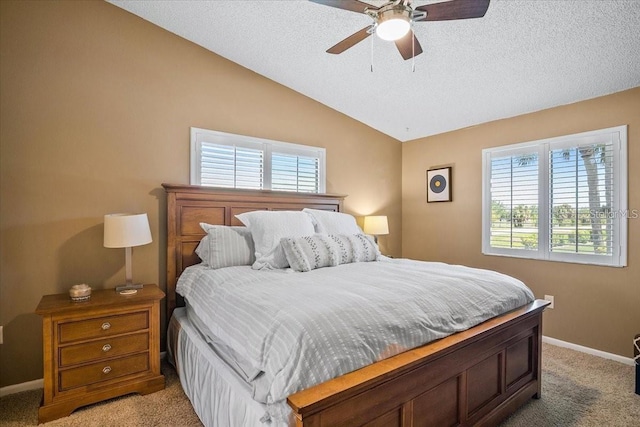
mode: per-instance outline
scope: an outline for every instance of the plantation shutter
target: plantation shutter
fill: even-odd
[[[201,185],[221,187],[252,189],[262,189],[264,185],[264,153],[262,149],[245,147],[234,145],[225,145],[206,142],[202,142],[200,156],[200,173]]]
[[[321,193],[325,191],[325,164],[326,152],[324,148],[289,143],[195,128],[191,128],[191,154],[190,183],[196,185],[248,189],[257,189],[300,192]]]
[[[613,169],[614,159],[614,142],[610,137],[596,143],[586,143],[552,149],[549,153],[550,181],[550,233],[549,250],[553,253],[589,254],[599,256],[612,256],[614,241],[613,235],[614,227],[613,209],[614,183]]]
[[[498,250],[503,249],[538,250],[539,231],[538,227],[539,171],[539,153],[535,151],[518,151],[509,153],[495,153],[490,160],[490,200],[491,206],[490,235],[490,246]]]
[[[615,127],[483,150],[483,208],[482,249],[484,254],[623,267],[627,262],[627,231],[629,218],[640,218],[640,211],[627,208],[627,126]]]
[[[272,153],[271,172],[271,186],[272,190],[285,191],[306,192],[315,193],[319,192],[320,172],[320,159],[317,157],[313,157],[275,152]]]

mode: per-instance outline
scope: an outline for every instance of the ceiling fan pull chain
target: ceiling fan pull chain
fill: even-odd
[[[413,20],[411,23],[412,44],[412,72],[415,72],[415,40],[416,42],[415,32],[413,26]]]
[[[370,70],[373,74],[373,70],[374,52],[374,37],[371,37],[371,59]]]

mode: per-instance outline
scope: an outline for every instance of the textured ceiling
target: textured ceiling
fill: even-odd
[[[112,3],[226,58],[326,105],[401,141],[406,141],[616,92],[640,85],[640,0],[620,1],[592,0],[492,0],[484,19],[415,23],[415,33],[425,51],[415,59],[415,72],[411,60],[403,61],[394,44],[372,37],[339,55],[329,55],[325,51],[339,41],[369,24],[372,20],[365,15],[323,6],[303,0],[221,1],[131,1],[107,0]],[[413,7],[434,2],[427,0],[414,0]],[[385,1],[366,1],[379,7]]]

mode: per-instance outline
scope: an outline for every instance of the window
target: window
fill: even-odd
[[[483,150],[483,254],[616,266],[625,266],[627,255],[627,219],[634,213],[627,210],[627,126],[613,128]]]
[[[191,128],[191,184],[221,187],[319,193],[325,192],[325,149],[321,148],[294,144],[194,128]]]

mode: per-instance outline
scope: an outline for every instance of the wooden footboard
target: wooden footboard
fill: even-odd
[[[538,300],[526,306],[490,320],[468,330],[379,362],[292,395],[287,399],[296,417],[297,427],[346,426],[412,426],[495,425],[532,397],[539,398],[541,393],[541,329],[542,313],[548,301]]]

